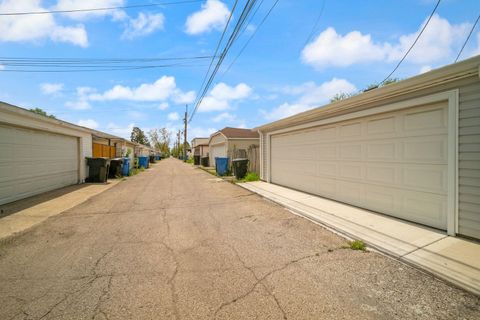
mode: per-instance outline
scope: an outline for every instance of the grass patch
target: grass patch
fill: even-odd
[[[129,173],[129,176],[133,176],[136,175],[142,171],[143,171],[145,170],[140,170],[144,168],[137,169],[139,168],[132,168]]]
[[[366,244],[361,240],[353,240],[355,241],[351,241],[347,244],[349,245],[344,247],[346,248],[349,248],[353,250],[367,251],[366,250]]]
[[[192,158],[188,158],[185,162],[191,164],[195,163],[194,162],[193,156]]]
[[[259,181],[260,179],[257,173],[253,172],[248,172],[250,173],[247,173],[243,180],[244,181],[246,182]]]

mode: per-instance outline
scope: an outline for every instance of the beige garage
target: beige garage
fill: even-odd
[[[79,153],[78,138],[69,136],[8,126],[0,125],[0,204],[6,203],[50,190],[77,183],[79,182]]]
[[[85,157],[92,155],[92,140],[90,130],[62,121],[35,114],[29,111],[4,103],[0,103],[0,205],[66,186],[83,182],[87,173],[85,161]]]
[[[422,106],[353,119],[301,130],[271,136],[271,182],[380,212],[446,230],[447,224],[448,180],[448,103],[442,102],[431,105]]]
[[[256,128],[260,135],[261,157],[261,179],[269,182],[370,210],[446,231],[450,235],[459,235],[480,239],[480,82],[479,74],[480,55],[470,59],[432,71],[283,119]]]

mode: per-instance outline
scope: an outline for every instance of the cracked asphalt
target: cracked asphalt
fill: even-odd
[[[0,319],[480,319],[480,299],[407,265],[373,252],[361,252],[343,248],[345,240],[318,225],[294,215],[281,207],[228,182],[220,181],[207,173],[174,159],[166,159],[139,175],[133,177],[75,207],[0,245]]]

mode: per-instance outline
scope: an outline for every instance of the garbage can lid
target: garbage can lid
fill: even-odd
[[[239,161],[243,161],[247,160],[248,162],[248,158],[238,158],[231,160],[234,162]]]

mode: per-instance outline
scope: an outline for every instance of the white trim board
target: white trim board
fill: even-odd
[[[426,104],[444,101],[448,101],[448,192],[447,233],[454,236],[458,231],[458,134],[459,90],[455,89],[448,91],[411,99],[351,113],[330,118],[313,121],[312,122],[276,130],[269,132],[265,131],[267,138],[267,174],[266,179],[269,184],[271,181],[271,137],[273,135],[305,129],[358,118],[420,106]]]

